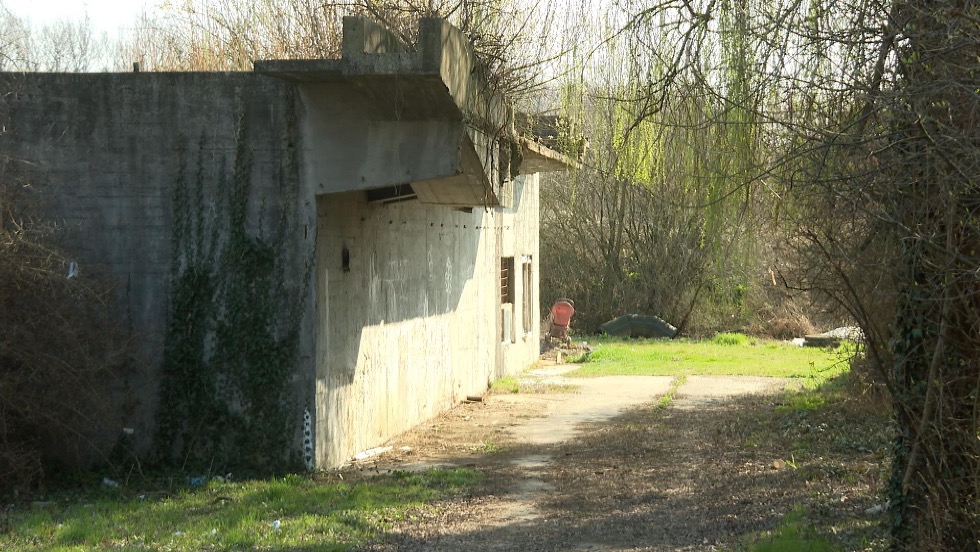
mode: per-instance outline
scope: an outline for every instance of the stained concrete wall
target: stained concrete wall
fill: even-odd
[[[317,371],[317,460],[321,466],[337,465],[358,451],[371,448],[458,403],[468,395],[482,395],[491,380],[527,367],[538,357],[538,317],[531,328],[523,328],[518,310],[517,341],[500,342],[500,256],[530,256],[534,263],[533,297],[537,297],[537,175],[519,178],[520,204],[511,209],[475,210],[470,213],[411,201],[388,204],[369,204],[359,192],[318,196],[317,288],[318,328]],[[518,302],[525,292],[518,279]]]
[[[368,203],[361,190],[385,184],[404,183],[457,169],[464,123],[450,119],[392,121],[387,110],[373,111],[353,87],[338,83],[300,84],[251,73],[145,73],[84,75],[0,74],[6,97],[0,151],[26,161],[6,166],[4,176],[16,175],[32,182],[47,202],[45,211],[62,224],[66,248],[77,256],[83,270],[101,271],[117,282],[124,317],[141,344],[131,384],[140,401],[134,414],[119,424],[134,428],[142,444],[152,435],[169,298],[173,191],[183,154],[191,177],[196,170],[198,140],[203,136],[202,170],[211,185],[233,163],[240,120],[245,124],[245,140],[254,153],[252,223],[272,227],[289,200],[297,213],[287,246],[296,268],[283,274],[293,286],[302,286],[303,264],[316,250],[314,281],[306,298],[294,387],[297,403],[314,411],[317,465],[333,466],[454,405],[468,394],[483,394],[490,380],[528,366],[537,357],[537,307],[530,331],[522,327],[523,290],[519,260],[526,255],[533,261],[533,298],[537,299],[537,175],[518,178],[508,208],[475,208],[470,212],[412,201],[385,205]],[[500,342],[500,256],[515,256],[515,341]],[[217,201],[209,184],[205,203]],[[303,416],[297,411],[297,444]]]
[[[81,270],[104,274],[116,283],[121,314],[138,343],[130,384],[138,401],[134,412],[119,425],[134,428],[138,443],[145,445],[152,434],[169,300],[173,212],[172,195],[182,157],[187,161],[189,181],[194,178],[199,154],[206,183],[205,210],[211,211],[218,200],[214,187],[221,173],[232,169],[240,121],[245,125],[244,137],[254,156],[250,223],[272,228],[289,196],[295,199],[296,225],[289,233],[297,270],[284,276],[301,286],[302,262],[311,257],[315,233],[315,209],[311,191],[302,188],[296,164],[289,161],[298,139],[292,112],[294,92],[290,83],[249,73],[0,74],[0,85],[6,93],[0,115],[5,132],[0,137],[0,152],[16,160],[5,164],[1,178],[16,178],[33,185],[45,211],[61,227],[57,235],[66,250],[77,259]],[[312,406],[314,313],[311,288],[304,318],[296,390],[300,403]],[[302,411],[297,413],[297,429],[302,425]]]
[[[512,206],[501,210],[504,231],[500,235],[500,244],[501,257],[514,257],[514,272],[515,292],[512,317],[514,327],[511,343],[502,344],[502,362],[505,369],[501,375],[529,366],[540,354],[540,318],[541,308],[539,278],[539,175],[535,173],[517,179],[514,184],[514,197]],[[530,262],[531,278],[531,289],[525,288],[522,272],[522,262]],[[525,324],[524,309],[529,309],[530,325]]]

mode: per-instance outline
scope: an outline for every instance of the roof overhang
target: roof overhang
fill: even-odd
[[[520,166],[520,174],[556,172],[579,168],[579,162],[540,143],[521,136],[519,140],[523,155]]]
[[[503,97],[492,90],[483,75],[482,67],[463,32],[441,19],[427,18],[420,20],[417,44],[411,48],[379,24],[361,17],[344,17],[342,57],[338,60],[267,60],[254,62],[255,72],[303,84],[341,83],[354,87],[371,107],[372,116],[388,122],[411,121],[456,122],[467,131],[458,133],[456,148],[437,154],[455,158],[448,166],[453,170],[412,184],[422,202],[459,206],[497,206],[501,171],[497,159],[509,154],[510,144],[517,142],[523,154],[520,170],[522,174],[563,170],[574,166],[574,162],[538,143],[515,137],[512,110]],[[372,187],[396,185],[404,182],[372,182]],[[388,144],[375,144],[381,149]]]
[[[418,42],[413,49],[375,22],[360,17],[344,17],[343,56],[338,60],[272,60],[255,62],[255,72],[287,80],[299,84],[343,83],[357,89],[359,95],[369,104],[372,117],[387,121],[454,121],[467,130],[458,134],[456,147],[439,154],[455,158],[451,171],[412,184],[422,202],[458,206],[495,206],[501,203],[495,192],[494,180],[500,175],[495,163],[496,153],[483,151],[485,145],[502,148],[501,139],[513,139],[513,112],[501,96],[493,91],[481,74],[478,61],[469,42],[460,30],[441,19],[429,18],[420,20]],[[399,184],[373,182],[371,186]],[[371,147],[390,147],[387,143]]]

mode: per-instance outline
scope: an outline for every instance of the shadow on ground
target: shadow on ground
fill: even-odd
[[[381,550],[733,550],[777,527],[790,515],[801,517],[814,531],[847,550],[860,550],[882,540],[881,520],[864,512],[880,502],[888,439],[886,416],[852,400],[813,409],[797,409],[784,403],[780,394],[697,401],[697,408],[641,406],[605,422],[582,424],[576,438],[556,445],[530,445],[519,442],[503,442],[495,453],[443,455],[443,463],[474,467],[485,474],[485,482],[467,496],[439,503],[395,524],[385,538],[367,549]]]

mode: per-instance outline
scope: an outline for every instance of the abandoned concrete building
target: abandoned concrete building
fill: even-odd
[[[221,184],[243,179],[251,186],[240,217],[252,232],[277,237],[269,251],[279,259],[273,279],[290,298],[297,330],[287,385],[292,448],[303,449],[306,418],[308,465],[335,466],[471,396],[484,393],[490,380],[527,368],[539,354],[538,231],[538,173],[567,169],[568,161],[558,153],[515,135],[511,107],[489,88],[465,35],[441,19],[422,19],[417,44],[409,48],[370,20],[345,18],[341,59],[257,61],[253,72],[62,74],[0,73],[5,99],[0,149],[10,158],[2,176],[27,181],[44,199],[44,212],[57,222],[80,271],[105,273],[116,284],[121,313],[138,343],[129,385],[138,400],[119,424],[132,430],[140,446],[149,446],[157,413],[175,278],[192,257],[231,239],[211,221],[222,211]]]

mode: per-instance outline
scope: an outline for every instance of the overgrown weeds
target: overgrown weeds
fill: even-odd
[[[658,400],[657,405],[660,408],[667,408],[673,401],[679,388],[686,382],[686,375],[680,375],[682,376],[675,377],[670,386],[669,390]]]
[[[46,473],[68,466],[73,468],[106,459],[121,433],[121,409],[127,396],[121,377],[129,359],[127,337],[114,320],[110,307],[113,291],[107,281],[78,263],[59,249],[53,235],[54,227],[37,215],[29,188],[0,179],[0,359],[0,493],[33,488]]]
[[[739,333],[726,332],[716,334],[712,340],[712,342],[719,345],[742,346],[749,343],[749,338],[745,334]]]

